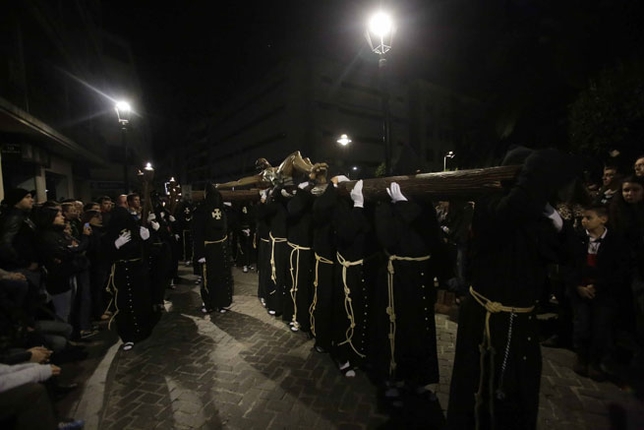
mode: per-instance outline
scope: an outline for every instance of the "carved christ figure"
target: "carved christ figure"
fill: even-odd
[[[306,174],[309,180],[313,181],[318,185],[326,183],[326,175],[328,167],[328,163],[312,163],[309,158],[303,158],[299,150],[288,155],[283,162],[278,166],[274,167],[264,158],[258,159],[255,164],[257,170],[261,170],[258,174],[233,181],[215,185],[220,189],[237,187],[254,186],[258,188],[264,188],[273,187],[279,185],[293,185],[293,177],[299,174]]]

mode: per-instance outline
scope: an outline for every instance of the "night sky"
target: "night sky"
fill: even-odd
[[[537,145],[565,139],[565,110],[580,90],[601,70],[642,55],[644,44],[641,0],[400,0],[389,2],[398,24],[398,30],[389,59],[390,71],[400,79],[422,78],[477,97],[489,104],[499,136],[506,140]],[[292,0],[233,2],[192,1],[188,2],[119,1],[103,1],[103,27],[130,41],[144,89],[147,115],[152,121],[156,144],[162,147],[173,140],[191,118],[207,115],[281,59],[300,53],[314,53],[350,63],[356,56],[375,63],[375,56],[367,51],[363,34],[367,18],[380,2],[360,0],[330,0],[318,1]]]

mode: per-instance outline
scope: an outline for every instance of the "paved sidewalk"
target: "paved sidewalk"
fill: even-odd
[[[312,351],[313,343],[302,333],[291,333],[282,321],[269,316],[256,298],[256,274],[234,269],[235,285],[234,305],[227,314],[201,315],[199,294],[191,271],[181,268],[183,283],[170,293],[168,309],[151,337],[128,352],[120,351],[116,335],[107,332],[92,348],[101,351],[73,370],[87,379],[81,391],[61,405],[69,416],[86,419],[88,429],[316,429],[439,428],[444,424],[443,413],[447,405],[457,325],[445,315],[437,315],[438,346],[441,376],[436,389],[438,402],[407,405],[403,413],[391,417],[379,411],[375,388],[361,371],[355,378],[344,378],[327,355]],[[573,353],[560,349],[544,349],[544,360],[539,421],[539,429],[609,429],[608,406],[614,403],[627,409],[633,430],[644,423],[640,403],[611,383],[598,383],[577,376],[570,368]]]

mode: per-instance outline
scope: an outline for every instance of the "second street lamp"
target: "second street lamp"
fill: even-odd
[[[452,151],[449,151],[445,154],[444,159],[444,167],[443,171],[446,171],[447,169],[447,159],[450,158],[450,159],[454,158],[456,154]]]
[[[336,141],[343,146],[347,146],[348,144],[352,142],[352,141],[348,136],[347,134],[342,134],[338,140]]]
[[[381,101],[381,105],[383,113],[382,135],[385,151],[385,176],[390,176],[392,173],[391,157],[392,159],[390,116],[389,95],[386,72],[387,61],[384,55],[391,49],[395,28],[393,21],[389,15],[381,11],[372,16],[369,22],[365,36],[372,51],[380,57],[379,62]]]
[[[131,107],[127,102],[121,101],[116,104],[115,109],[121,129],[121,136],[122,144],[124,151],[124,194],[129,194],[128,162],[128,153],[127,130],[130,119],[131,111]]]

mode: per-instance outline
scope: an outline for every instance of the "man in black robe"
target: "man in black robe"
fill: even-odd
[[[334,312],[333,304],[334,276],[336,261],[336,251],[334,234],[333,213],[338,198],[336,186],[338,178],[334,177],[331,181],[332,182],[320,196],[316,198],[312,206],[313,220],[313,240],[312,245],[315,258],[312,299],[309,313],[311,332],[315,339],[315,350],[320,353],[329,352],[332,346],[333,332],[332,328]]]
[[[312,206],[314,198],[308,189],[310,183],[304,182],[299,185],[294,197],[287,203],[288,217],[287,241],[289,254],[289,265],[290,277],[287,277],[287,285],[284,303],[284,318],[289,324],[292,331],[302,330],[306,333],[310,332],[310,322],[309,309],[312,301],[314,257],[312,249]],[[286,309],[290,310],[287,315]]]
[[[233,292],[233,282],[228,235],[227,219],[221,194],[213,185],[207,184],[204,204],[202,208],[205,214],[203,222],[202,231],[195,237],[195,241],[199,240],[203,247],[203,265],[201,294],[204,305],[202,310],[205,314],[213,310],[224,314],[232,304]]]
[[[412,394],[434,399],[433,393],[429,391],[427,385],[438,383],[439,379],[434,312],[436,293],[434,286],[434,277],[446,278],[446,273],[438,273],[439,269],[445,270],[449,268],[445,249],[440,240],[439,229],[434,208],[428,201],[423,204],[410,201],[403,195],[398,184],[394,181],[387,190],[392,199],[392,204],[382,203],[377,206],[374,220],[377,236],[388,257],[387,267],[382,267],[374,295],[373,326],[373,352],[371,360],[380,382],[386,382],[385,397],[396,402],[400,395],[399,388],[404,387]]]
[[[139,225],[126,209],[117,206],[113,212],[103,243],[104,249],[111,263],[111,268],[107,288],[113,296],[115,311],[110,324],[115,318],[118,333],[123,342],[123,351],[131,350],[135,343],[147,338],[150,334],[153,326],[152,307],[152,302],[150,294],[149,273],[144,242],[149,239],[150,234],[148,229]]]
[[[548,200],[565,181],[569,170],[564,165],[564,157],[554,149],[531,151],[526,148],[517,148],[506,156],[505,165],[521,164],[525,160],[524,166],[513,183],[505,184],[504,191],[484,196],[476,202],[472,226],[472,285],[469,296],[463,302],[460,310],[455,359],[452,377],[447,417],[449,429],[484,428],[511,429],[536,429],[541,371],[541,355],[537,329],[535,306],[546,280],[547,264],[560,258],[566,238],[555,227],[561,228],[561,219],[548,204]]]
[[[266,203],[258,206],[257,215],[259,222],[268,224],[270,247],[269,252],[264,257],[269,259],[269,278],[264,292],[266,295],[266,306],[270,315],[277,316],[281,316],[283,312],[283,303],[286,287],[286,283],[288,259],[287,230],[287,219],[286,198],[282,193],[282,189],[278,187],[272,190],[267,198]]]
[[[333,284],[332,302],[333,312],[332,332],[333,346],[331,354],[343,374],[348,377],[355,376],[355,369],[365,365],[369,348],[368,340],[369,306],[378,265],[379,249],[376,245],[372,225],[366,213],[362,191],[363,181],[359,179],[350,193],[351,200],[345,199],[338,199],[334,208],[333,218],[336,248],[335,280]]]
[[[271,251],[270,228],[268,222],[268,218],[257,214],[263,214],[263,209],[267,202],[269,189],[265,189],[260,194],[260,202],[254,206],[253,214],[256,224],[254,242],[257,254],[258,288],[257,293],[261,304],[266,308],[266,301],[268,293],[271,289],[271,266],[270,257]]]

